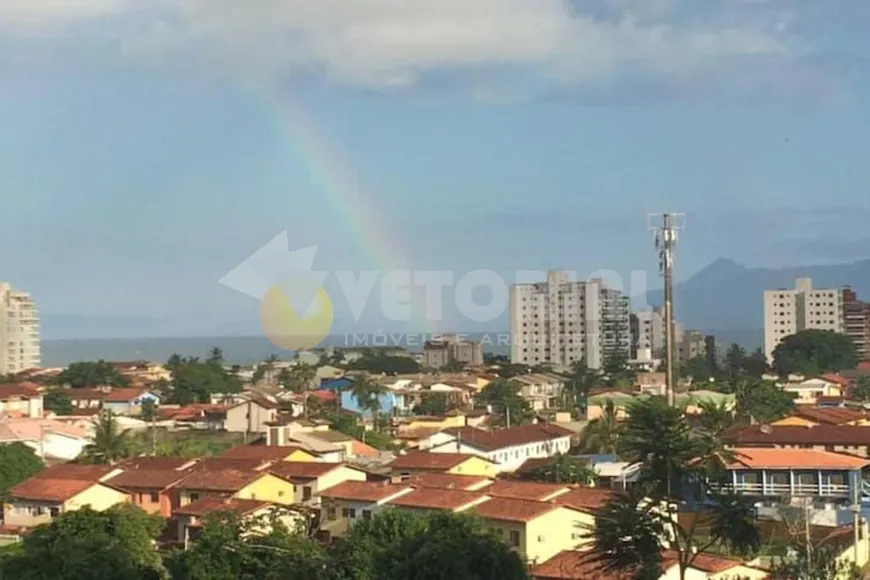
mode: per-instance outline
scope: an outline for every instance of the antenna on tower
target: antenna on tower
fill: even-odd
[[[655,247],[659,256],[659,269],[664,281],[665,352],[666,360],[666,389],[668,405],[674,406],[675,402],[675,346],[673,304],[673,262],[674,250],[678,240],[678,232],[685,229],[685,214],[679,213],[663,213],[648,215],[648,229],[654,233]]]

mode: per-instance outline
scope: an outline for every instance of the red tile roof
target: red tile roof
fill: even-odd
[[[178,489],[226,492],[237,492],[266,474],[262,472],[233,469],[204,469],[195,471],[184,478],[177,485]]]
[[[574,432],[556,425],[541,423],[491,431],[487,431],[472,427],[445,428],[444,432],[458,436],[463,443],[471,445],[487,451],[491,451],[509,447],[537,443],[542,443],[556,439],[573,436]]]
[[[870,428],[861,426],[841,425],[831,425],[799,426],[756,425],[739,429],[731,430],[725,434],[724,439],[727,443],[738,446],[802,445],[808,446],[825,445],[858,446],[870,445]]]
[[[246,471],[263,471],[273,464],[277,462],[276,460],[250,459],[243,459],[216,457],[209,457],[200,460],[191,468],[194,470],[215,470],[232,469]]]
[[[272,465],[269,469],[270,472],[283,478],[290,479],[315,479],[327,474],[341,467],[348,467],[342,463],[312,462],[296,462],[280,461]]]
[[[99,465],[89,465],[65,463],[61,463],[46,468],[34,475],[31,479],[51,479],[74,480],[96,483],[117,469],[116,467]]]
[[[840,425],[859,420],[870,418],[867,412],[859,409],[847,408],[818,407],[809,405],[796,405],[794,415],[800,417],[812,420],[822,424]]]
[[[393,469],[412,469],[446,471],[455,467],[470,459],[475,458],[486,460],[475,455],[455,453],[435,453],[423,451],[410,451],[402,455],[400,455],[389,465]]]
[[[231,408],[235,408],[241,406],[246,405],[250,402],[251,403],[259,406],[265,409],[277,409],[280,407],[278,403],[272,401],[264,397],[259,397],[255,396],[250,398],[249,400],[241,401],[230,407]]]
[[[108,480],[112,485],[122,489],[141,490],[164,490],[173,486],[179,482],[187,476],[189,472],[175,470],[175,469],[164,470],[152,469],[137,469],[122,473]]]
[[[530,571],[531,577],[535,580],[632,580],[638,576],[634,570],[614,571],[606,570],[603,564],[598,558],[595,552],[587,551],[568,550],[560,553],[543,563],[532,567]],[[670,554],[664,554],[663,568],[666,570],[678,562],[676,557]]]
[[[386,482],[368,482],[346,481],[321,492],[321,497],[328,498],[352,501],[369,502],[381,502],[392,496],[402,492],[412,490],[412,487],[403,485],[393,485]]]
[[[862,469],[870,464],[870,460],[849,455],[813,449],[784,449],[762,448],[736,448],[732,450],[736,456],[733,462],[728,465],[728,469],[814,469],[847,470]]]
[[[534,500],[543,501],[555,498],[566,493],[570,490],[569,486],[556,484],[533,482],[502,480],[497,480],[483,491],[495,497],[503,497]]]
[[[500,497],[502,498],[493,498],[473,508],[476,513],[483,518],[515,522],[528,522],[561,507],[558,503]]]
[[[445,489],[425,488],[412,491],[389,501],[388,505],[400,507],[424,509],[433,509],[456,510],[487,499],[486,494],[477,492],[453,489]]]
[[[605,488],[598,488],[577,486],[573,488],[567,493],[554,498],[553,501],[558,504],[588,512],[597,510],[602,507],[616,495],[615,491]]]
[[[147,388],[134,388],[110,387],[108,388],[83,388],[69,389],[66,391],[72,401],[80,401],[95,400],[118,403],[127,403],[139,397],[148,392]]]
[[[464,475],[457,475],[433,472],[434,473],[422,473],[414,476],[403,483],[417,487],[428,488],[457,489],[464,490],[479,489],[489,484],[491,480],[484,477]]]
[[[821,375],[820,374],[820,378],[831,383],[837,384],[843,386],[847,386],[851,385],[854,381],[845,377],[832,373],[826,373]]]
[[[15,383],[11,384],[4,384],[0,385],[0,400],[7,400],[15,398],[21,399],[36,398],[43,396],[38,389],[33,386],[29,383]]]
[[[219,458],[228,459],[249,459],[272,460],[282,460],[289,456],[293,453],[302,449],[297,446],[279,446],[257,445],[240,445],[231,448],[218,456]]]
[[[196,464],[196,459],[168,457],[161,457],[144,456],[126,459],[117,465],[119,468],[128,469],[163,470],[178,470],[191,467]]]
[[[175,515],[183,515],[201,518],[212,513],[225,512],[229,512],[241,515],[249,514],[270,506],[274,504],[265,501],[235,498],[207,497],[178,508],[172,513]]]
[[[42,501],[63,503],[97,484],[96,482],[78,479],[31,478],[11,488],[9,494],[13,499],[20,500]]]

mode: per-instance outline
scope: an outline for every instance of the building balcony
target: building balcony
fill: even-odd
[[[713,486],[718,491],[726,491],[748,495],[771,496],[814,497],[845,498],[851,498],[851,487],[846,484],[831,484],[827,483],[817,484],[798,483],[792,484],[749,482],[738,482]]]

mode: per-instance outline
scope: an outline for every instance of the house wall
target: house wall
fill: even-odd
[[[248,432],[265,433],[268,429],[267,423],[275,420],[277,416],[277,410],[265,408],[258,404],[252,402],[238,405],[227,410],[225,424],[225,429],[230,432]],[[249,422],[248,415],[249,411],[251,416]]]
[[[32,449],[39,457],[44,451],[45,457],[60,459],[68,461],[75,459],[80,455],[88,443],[86,439],[68,436],[63,434],[46,432],[42,442],[38,441],[23,441],[23,443]]]
[[[173,499],[170,493],[164,491],[159,489],[151,490],[138,490],[131,492],[131,501],[147,513],[160,515],[165,518],[169,518],[172,514],[173,508]]]
[[[720,573],[702,576],[711,580],[760,580],[768,578],[768,574],[760,569],[739,565]],[[687,580],[689,578],[687,574]]]
[[[586,537],[594,527],[595,519],[593,515],[567,508],[560,508],[541,516],[525,524],[524,554],[527,559],[538,562],[543,562],[551,558],[561,551],[573,549],[592,542],[592,538]]]
[[[318,457],[304,450],[300,449],[297,449],[291,453],[283,459],[283,461],[294,462],[316,462],[320,461]]]
[[[373,516],[385,509],[393,509],[385,503],[349,501],[324,498],[321,504],[321,531],[327,533],[332,537],[342,536],[358,521],[365,518],[365,511]]]
[[[128,494],[100,484],[96,484],[69,499],[63,506],[63,511],[74,511],[84,507],[89,507],[94,510],[98,511],[102,511],[120,503],[126,503],[130,501],[130,495]]]
[[[234,496],[243,499],[252,499],[264,501],[268,501],[279,504],[290,505],[294,502],[294,487],[292,483],[271,474],[264,474],[263,476],[238,491]]]
[[[458,446],[455,440],[430,448],[430,452],[455,453],[466,453],[480,456],[488,459],[496,464],[497,473],[514,471],[530,458],[544,458],[570,452],[571,442],[570,435],[548,441],[508,447],[492,451],[483,451],[473,446],[460,441]]]
[[[63,508],[62,504],[54,502],[12,501],[4,503],[4,524],[8,526],[20,526],[29,527],[51,522],[52,519],[51,510],[55,510],[59,514]]]
[[[35,397],[21,398],[14,397],[0,401],[0,414],[19,415],[23,417],[39,418],[43,416],[43,396],[33,396]]]

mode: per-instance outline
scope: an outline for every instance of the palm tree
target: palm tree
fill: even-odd
[[[620,428],[617,408],[611,399],[607,399],[601,416],[591,421],[586,425],[581,433],[581,441],[580,446],[583,451],[587,453],[612,454],[617,453],[620,433]]]
[[[289,372],[289,386],[285,385],[285,387],[296,393],[302,394],[303,404],[303,417],[307,419],[309,414],[308,398],[313,382],[317,375],[316,367],[306,364],[299,364]]]
[[[371,413],[374,420],[381,409],[380,397],[389,391],[386,387],[372,380],[366,375],[355,376],[352,386],[348,389],[357,401],[360,409]]]
[[[85,456],[95,463],[112,465],[118,460],[124,458],[130,450],[130,429],[120,429],[114,414],[110,411],[104,410],[100,414],[96,422],[92,441],[85,449]]]
[[[274,354],[270,354],[265,360],[256,366],[252,378],[252,384],[256,384],[261,381],[274,370],[278,357]]]

